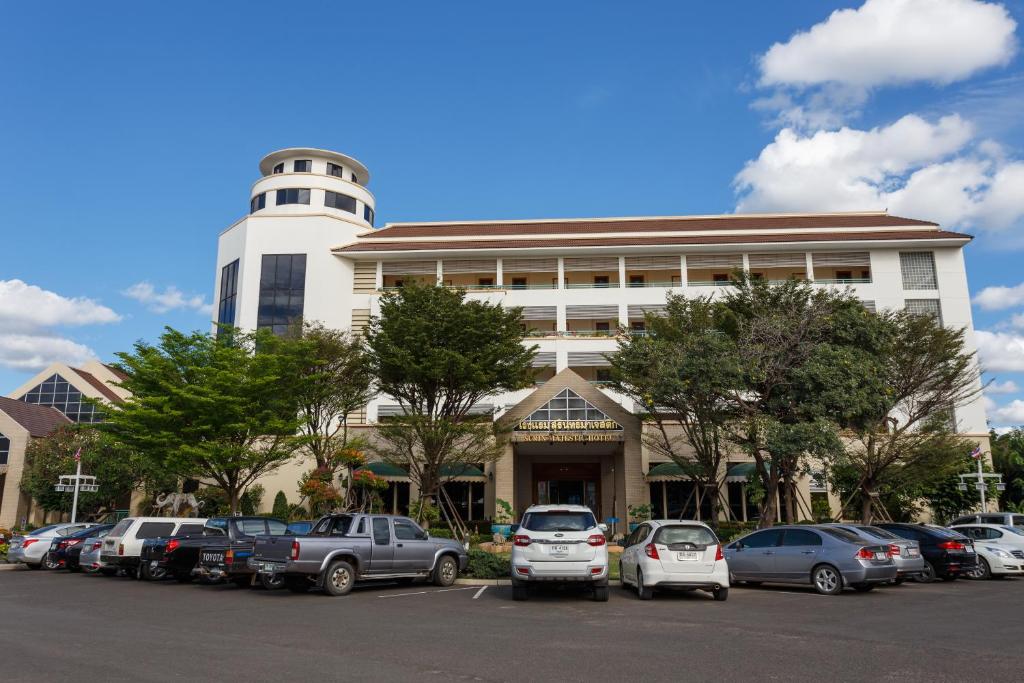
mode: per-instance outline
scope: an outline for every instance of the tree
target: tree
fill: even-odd
[[[400,404],[402,414],[380,421],[372,448],[386,461],[406,468],[427,503],[433,499],[441,484],[443,470],[456,471],[463,466],[497,460],[503,452],[491,415],[480,415],[473,407],[492,394],[520,389],[532,384],[534,373],[531,364],[536,348],[522,346],[521,310],[467,298],[464,291],[411,284],[380,297],[380,316],[372,317],[366,335],[371,367],[381,393],[390,396]]]
[[[611,358],[613,385],[645,409],[644,419],[653,423],[655,429],[644,433],[644,444],[653,452],[669,458],[703,489],[712,503],[710,523],[717,524],[723,459],[728,447],[727,428],[738,416],[732,396],[743,380],[735,342],[717,327],[717,306],[710,297],[691,299],[670,293],[665,316],[648,315],[645,335],[624,337]]]
[[[226,493],[232,513],[238,512],[241,493],[254,481],[285,463],[302,444],[295,436],[298,425],[296,405],[290,395],[287,365],[276,351],[278,339],[266,331],[248,333],[237,330],[217,336],[196,332],[187,334],[166,327],[158,346],[137,341],[132,352],[118,353],[119,367],[128,377],[120,384],[133,395],[109,414],[101,428],[128,445],[143,458],[179,478],[199,478]]]
[[[284,491],[278,491],[274,499],[271,515],[273,517],[285,521],[289,520],[290,511],[291,509]]]
[[[102,511],[115,511],[142,479],[140,469],[131,454],[123,445],[91,426],[68,425],[59,428],[48,436],[31,440],[26,453],[27,466],[21,482],[21,490],[32,497],[46,511],[71,511],[73,493],[56,492],[55,487],[61,475],[75,474],[76,469],[74,455],[81,448],[82,474],[95,476],[99,489],[96,493],[79,492],[79,515],[83,517]]]
[[[868,323],[870,315],[852,293],[818,288],[797,279],[775,284],[739,273],[734,276],[735,289],[723,296],[718,326],[734,341],[744,379],[732,395],[740,415],[731,430],[731,438],[751,453],[765,493],[761,505],[761,524],[768,525],[775,519],[777,500],[781,498],[783,519],[789,523],[797,520],[796,476],[808,469],[808,457],[826,461],[842,448],[836,425],[850,406],[850,388],[863,387],[865,365],[870,366],[874,329]],[[861,398],[870,392],[857,392],[855,396]]]
[[[872,502],[883,488],[903,488],[913,481],[919,488],[948,479],[972,448],[972,444],[956,434],[953,407],[973,401],[981,392],[980,376],[974,355],[965,350],[964,329],[944,327],[932,316],[896,311],[882,313],[869,322],[876,330],[880,343],[875,345],[873,363],[861,365],[871,371],[860,386],[851,389],[852,401],[839,420],[848,438],[839,459],[842,464],[853,468],[859,474],[857,486],[862,524],[870,524],[875,513]]]
[[[1024,428],[1019,427],[1009,432],[999,435],[994,432],[990,433],[993,466],[996,472],[1002,473],[1006,489],[999,494],[1000,509],[1024,512]]]

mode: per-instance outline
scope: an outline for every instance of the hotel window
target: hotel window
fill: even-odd
[[[594,286],[600,288],[605,288],[609,286],[610,281],[609,276],[594,276],[593,280],[594,282]]]
[[[527,278],[519,277],[513,277],[511,283],[511,289],[527,289]]]
[[[356,200],[346,195],[330,191],[325,191],[325,206],[329,208],[333,208],[345,211],[354,214],[356,213]]]
[[[329,162],[327,164],[327,174],[336,177],[344,179],[343,167]]]
[[[284,163],[282,162],[277,164],[273,167],[272,173],[275,174],[280,174],[284,172]]]
[[[836,270],[836,280],[849,280],[853,278],[852,271],[840,271]]]
[[[356,184],[359,184],[358,176],[353,172],[351,175],[351,181]]]
[[[933,252],[900,252],[900,258],[903,286],[904,290],[932,290],[937,289],[937,278]]]
[[[595,368],[596,377],[596,381],[604,383],[605,382],[610,382],[612,378],[611,375],[611,368]]]
[[[494,287],[494,278],[478,278],[478,285],[482,287]]]
[[[102,413],[91,403],[73,386],[59,374],[54,374],[42,383],[31,389],[19,399],[25,402],[32,404],[54,407],[75,423],[94,423],[102,421]]]
[[[237,280],[239,263],[237,259],[222,268],[219,305],[217,322],[221,325],[233,326],[235,322],[235,316],[237,292]]]
[[[729,274],[716,273],[712,275],[712,282],[729,282]]]
[[[630,328],[633,333],[637,333],[641,334],[646,331],[646,325],[645,321],[635,321],[630,323]]]
[[[599,333],[606,333],[604,334],[610,333],[610,322],[596,322],[595,325],[595,331]]]
[[[374,220],[375,216],[374,211],[370,206],[364,204],[363,214],[364,220],[372,226],[374,225]]]
[[[905,308],[908,313],[915,315],[929,315],[934,317],[937,321],[939,325],[943,325],[940,300],[936,299],[907,299],[905,303]]]
[[[645,277],[642,275],[630,275],[629,278],[629,287],[643,287],[645,283]]]
[[[10,440],[2,434],[0,434],[0,465],[8,464],[8,460],[10,448]]]
[[[277,206],[289,204],[299,204],[310,205],[310,189],[289,188],[285,189],[277,190],[276,199]]]
[[[250,208],[250,213],[254,213],[259,210],[265,208],[266,202],[266,193],[261,193],[251,199]]]
[[[306,173],[311,172],[311,160],[295,160],[293,163],[293,171],[297,173]]]
[[[306,254],[284,254],[278,255],[268,254],[262,256],[262,262],[257,323],[257,329],[268,329],[279,335],[287,331],[288,326],[303,315],[306,260]]]

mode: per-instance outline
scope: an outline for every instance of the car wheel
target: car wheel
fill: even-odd
[[[934,567],[930,562],[926,561],[923,570],[915,577],[915,581],[922,583],[930,583],[936,580],[936,572]]]
[[[608,585],[601,585],[593,587],[593,600],[599,602],[607,602],[609,599],[609,589]]]
[[[309,581],[303,576],[283,576],[282,579],[284,587],[288,589],[290,592],[299,594],[308,592],[311,585]]]
[[[141,578],[148,581],[152,581],[163,580],[167,575],[167,569],[159,566],[155,568],[151,567],[149,563],[145,563],[141,565],[140,570]]]
[[[283,574],[259,574],[259,583],[267,590],[275,590],[283,588],[285,585],[285,578]]]
[[[525,582],[513,581],[512,585],[513,597],[513,601],[526,601],[529,597],[528,586]]]
[[[728,588],[723,587],[719,588],[713,589],[712,594],[715,601],[726,601],[728,597],[729,592]]]
[[[643,600],[651,600],[653,597],[653,589],[645,585],[642,572],[638,567],[636,575],[636,588],[638,599]]]
[[[619,564],[619,568],[620,588],[626,589],[628,587],[623,569],[623,566],[620,560]]]
[[[859,584],[855,584],[852,586],[855,591],[864,593],[869,592],[875,588],[874,584],[861,583]]]
[[[991,568],[986,559],[979,557],[977,565],[972,569],[966,573],[967,577],[972,579],[987,580],[992,578]]]
[[[60,568],[59,562],[48,552],[44,557],[41,564],[42,568],[46,570],[55,570]]]
[[[355,570],[349,562],[342,560],[336,560],[328,566],[324,576],[323,586],[326,593],[332,596],[342,596],[347,594],[352,590],[355,580]]]
[[[440,558],[434,570],[432,580],[435,586],[448,587],[454,584],[458,575],[458,565],[455,559],[450,555],[445,555]]]
[[[835,595],[841,592],[843,585],[842,577],[839,571],[834,567],[830,565],[820,565],[813,570],[812,575],[812,582],[818,593],[825,595]]]

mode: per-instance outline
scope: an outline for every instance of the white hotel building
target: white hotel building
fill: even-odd
[[[219,323],[280,330],[298,315],[332,327],[359,331],[378,310],[381,293],[416,278],[467,289],[470,296],[524,309],[524,342],[538,345],[536,387],[497,397],[479,409],[515,424],[528,418],[612,420],[615,430],[576,440],[515,433],[503,459],[452,480],[453,496],[463,503],[462,516],[476,520],[492,516],[495,498],[508,500],[517,511],[534,502],[580,502],[594,506],[600,517],[626,520],[628,506],[651,502],[657,514],[697,516],[708,505],[673,465],[654,461],[640,437],[643,428],[631,402],[605,386],[608,353],[615,348],[614,334],[620,327],[642,331],[645,313],[661,310],[670,291],[697,296],[722,291],[735,267],[771,280],[802,277],[821,287],[852,287],[867,308],[905,308],[938,315],[944,324],[967,327],[969,345],[974,344],[969,294],[962,250],[972,237],[943,230],[933,222],[878,213],[692,216],[404,223],[373,227],[375,200],[369,189],[370,173],[360,162],[344,154],[305,147],[275,151],[260,162],[261,178],[251,187],[250,212],[219,235],[215,297]],[[739,454],[726,467],[728,515],[744,520],[756,511],[745,502],[745,482],[753,467]],[[988,436],[981,400],[956,408],[958,430],[984,443]],[[295,481],[308,464],[296,463],[263,482],[270,498],[280,489],[295,501]],[[401,471],[378,464],[373,467],[393,482],[388,501],[401,508],[411,496]],[[380,395],[353,422],[368,426],[399,409],[393,400]],[[824,491],[808,478],[800,484],[805,506]]]

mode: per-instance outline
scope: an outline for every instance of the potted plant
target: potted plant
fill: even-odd
[[[514,518],[514,512],[510,503],[501,499],[495,500],[496,506],[494,521],[491,526],[491,532],[499,534],[504,538],[508,538],[511,533],[511,528]]]
[[[651,518],[652,508],[651,504],[641,504],[639,505],[632,505],[628,507],[628,512],[631,519],[628,526],[630,532],[634,531],[642,522],[647,521]]]

